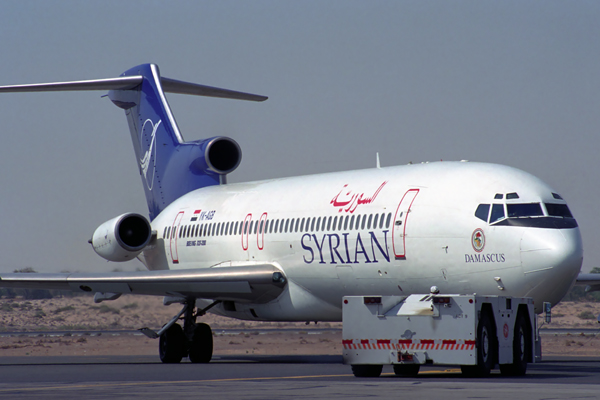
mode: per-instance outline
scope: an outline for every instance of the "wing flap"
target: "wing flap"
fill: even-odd
[[[87,274],[76,273],[70,274],[42,274],[14,273],[0,274],[0,287],[69,290],[77,292],[101,292],[138,294],[143,295],[176,296],[258,303],[265,303],[275,299],[283,290],[287,282],[280,269],[271,264],[180,270],[150,271],[142,271],[119,273]]]

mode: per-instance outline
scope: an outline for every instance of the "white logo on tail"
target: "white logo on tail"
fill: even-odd
[[[140,154],[143,154],[139,161],[141,170],[146,182],[148,189],[152,190],[154,181],[156,162],[156,133],[158,128],[162,121],[160,120],[155,124],[149,119],[147,119],[142,126],[140,140]],[[145,128],[148,123],[152,128],[152,132],[149,136],[145,135]],[[145,144],[149,139],[150,143],[146,147]],[[151,173],[148,174],[150,167],[152,167]]]

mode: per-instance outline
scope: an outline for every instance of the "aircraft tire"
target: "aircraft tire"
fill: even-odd
[[[483,311],[478,325],[476,346],[477,348],[477,365],[465,365],[461,366],[461,371],[465,376],[474,377],[489,377],[491,369],[495,366],[495,352],[497,347],[494,327],[488,312]]]
[[[160,358],[163,363],[180,363],[183,357],[185,348],[185,336],[180,325],[174,324],[161,335],[159,339],[159,354]]]
[[[514,328],[513,351],[513,363],[500,365],[501,374],[507,376],[521,376],[526,375],[528,354],[531,354],[531,334],[527,318],[521,313],[519,313]]]
[[[352,371],[355,377],[379,377],[381,374],[383,366],[381,365],[352,365]]]
[[[192,340],[189,345],[189,360],[193,363],[207,363],[211,361],[213,350],[213,338],[210,326],[204,323],[200,323],[195,327]]]
[[[394,364],[393,367],[394,372],[396,376],[410,377],[414,377],[418,375],[420,369],[420,365],[418,364]]]

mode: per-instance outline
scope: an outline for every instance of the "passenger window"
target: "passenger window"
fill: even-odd
[[[287,218],[285,225],[285,227],[284,232],[287,233],[288,231],[289,224],[290,220],[288,219]]]
[[[327,231],[330,231],[331,229],[331,225],[332,219],[331,215],[328,219],[327,226]]]
[[[337,227],[337,223],[338,217],[336,217],[338,216],[334,217],[332,227],[332,231],[335,231]]]
[[[344,226],[344,230],[347,230],[348,228],[349,216],[347,216],[345,217]]]
[[[384,222],[385,216],[386,215],[382,213],[380,216],[380,220],[379,227],[381,229],[383,229]]]
[[[371,229],[371,225],[373,216],[373,214],[370,214],[368,220],[367,225],[367,229],[369,230]]]
[[[377,224],[379,215],[377,214],[374,215],[373,224],[373,229],[377,229]]]
[[[343,225],[343,221],[344,219],[345,218],[341,217],[340,216],[338,225],[337,230],[342,230]],[[346,223],[347,221],[347,216],[346,218]]]
[[[300,228],[300,232],[303,232],[304,230],[305,218],[302,218]]]
[[[298,232],[299,228],[300,220],[299,218],[297,219],[296,220],[295,228],[294,232]]]
[[[258,221],[254,224],[254,229],[253,234],[256,234],[258,229],[259,224]],[[261,226],[262,224],[264,222],[261,222]]]
[[[489,223],[493,223],[505,217],[504,210],[504,205],[502,204],[493,204]]]
[[[319,229],[321,221],[321,217],[320,216],[317,220],[316,225],[316,231],[319,231]],[[313,220],[313,226],[311,230],[315,229],[314,228],[314,218]]]
[[[475,216],[480,219],[486,222],[487,222],[489,214],[490,205],[488,204],[479,204],[475,212]]]
[[[543,212],[540,203],[527,203],[525,204],[507,204],[507,213],[509,218],[517,218],[537,216],[543,216]]]
[[[391,218],[392,214],[390,213],[389,213],[386,220],[386,229],[389,229],[390,227]]]
[[[261,221],[260,224],[260,226],[259,233],[263,234],[261,233],[263,233],[263,229],[265,221]]]

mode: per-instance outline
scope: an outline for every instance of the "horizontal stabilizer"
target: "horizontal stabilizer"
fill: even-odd
[[[103,292],[149,295],[190,297],[220,300],[230,300],[242,302],[265,303],[273,300],[278,297],[286,286],[286,281],[281,271],[272,264],[246,266],[177,270],[143,271],[94,274],[74,273],[68,274],[20,273],[0,273],[0,287],[69,290],[88,293]]]
[[[114,78],[93,80],[29,84],[4,86],[0,86],[0,93],[21,92],[69,91],[102,90],[128,90],[133,89],[140,85],[144,78],[139,75]],[[264,96],[235,91],[176,80],[163,77],[160,77],[162,88],[164,92],[202,96],[243,100],[262,102],[269,98]]]
[[[163,91],[173,93],[223,98],[254,101],[262,102],[268,99],[268,97],[264,96],[235,91],[197,84],[161,77],[161,83]]]
[[[105,79],[47,83],[29,84],[20,85],[0,86],[0,93],[7,92],[33,92],[56,91],[73,91],[96,90],[123,90],[132,89],[139,85],[143,80],[143,76],[129,76],[124,77]]]

